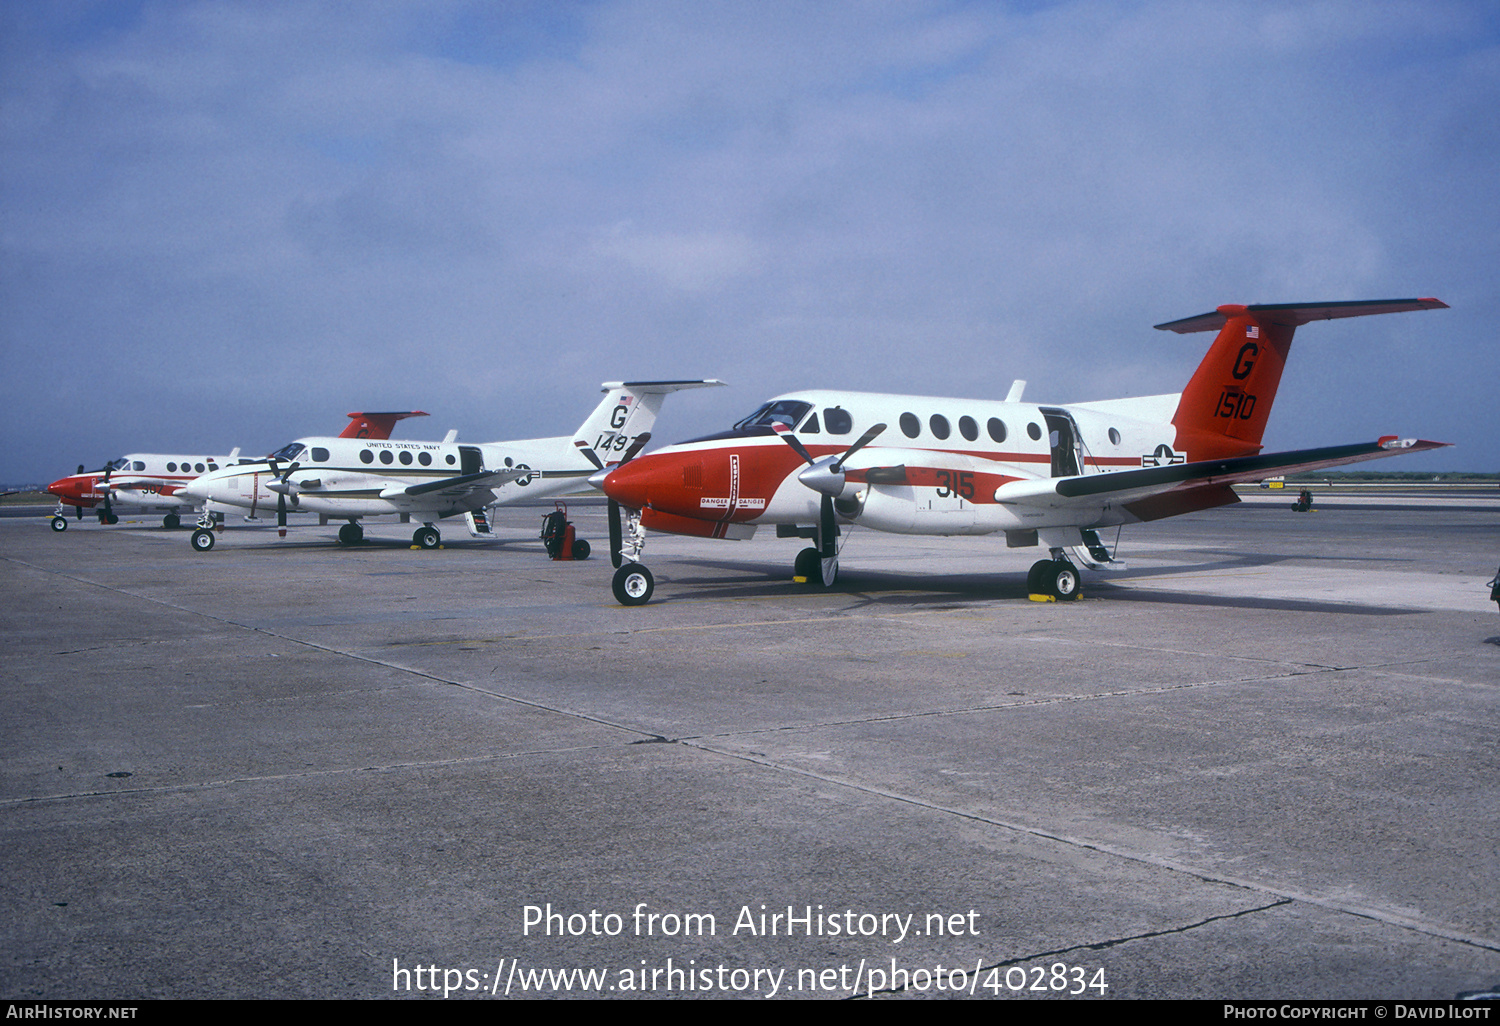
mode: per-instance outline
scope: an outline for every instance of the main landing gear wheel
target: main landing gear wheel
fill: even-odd
[[[798,583],[813,583],[819,580],[821,576],[820,564],[821,560],[819,550],[815,547],[809,547],[799,551],[794,564],[794,580]]]
[[[649,601],[654,590],[654,581],[649,570],[639,563],[627,563],[614,574],[613,589],[615,596],[620,603],[627,606],[643,605]]]
[[[836,580],[838,569],[837,557],[823,559],[817,547],[808,547],[799,552],[794,565],[794,582],[814,587],[831,588]]]
[[[1074,601],[1080,596],[1080,579],[1078,569],[1065,559],[1054,562],[1046,578],[1047,590],[1060,601]]]
[[[1081,593],[1081,580],[1077,568],[1067,560],[1042,560],[1035,563],[1028,573],[1027,586],[1029,595],[1046,595],[1061,601],[1073,601],[1079,598]]]
[[[205,552],[212,550],[215,543],[215,534],[210,530],[201,528],[194,531],[191,537],[191,544],[194,551]]]
[[[441,542],[440,534],[434,527],[421,527],[413,535],[414,544],[421,549],[437,549]]]
[[[180,526],[180,517],[176,514],[167,514],[163,519],[163,526],[165,529],[174,530]]]
[[[112,513],[107,514],[101,513],[98,518],[101,525],[114,525],[118,523],[119,517]]]
[[[348,523],[340,528],[338,534],[338,540],[345,545],[354,545],[360,543],[363,537],[363,529],[356,523]]]
[[[55,516],[51,518],[51,529],[56,532],[61,532],[66,530],[68,525],[65,517],[61,516]]]
[[[1028,595],[1049,594],[1046,578],[1054,563],[1050,560],[1040,560],[1033,564],[1028,573],[1027,582]]]

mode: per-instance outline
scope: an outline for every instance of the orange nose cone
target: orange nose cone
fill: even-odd
[[[46,491],[62,499],[81,500],[85,493],[92,490],[92,479],[76,476],[70,476],[55,481],[48,485]]]
[[[604,479],[603,489],[609,497],[624,506],[636,509],[644,508],[650,500],[651,484],[656,476],[651,464],[658,462],[651,457],[640,457],[611,471]]]

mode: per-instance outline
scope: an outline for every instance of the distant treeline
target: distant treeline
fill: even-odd
[[[1500,473],[1444,472],[1414,472],[1372,471],[1317,471],[1286,475],[1286,480],[1290,482],[1319,481],[1331,480],[1337,482],[1356,483],[1381,482],[1404,483],[1500,483]]]

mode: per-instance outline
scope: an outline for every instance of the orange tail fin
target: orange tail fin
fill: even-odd
[[[392,429],[397,421],[411,417],[428,415],[422,411],[410,411],[406,412],[352,412],[348,414],[351,422],[338,437],[345,438],[367,438],[379,440],[389,439]]]
[[[1219,329],[1219,334],[1183,392],[1172,421],[1177,430],[1175,446],[1190,462],[1250,455],[1260,452],[1263,434],[1297,326],[1310,321],[1447,307],[1439,299],[1412,299],[1299,304],[1221,305],[1215,312],[1155,326],[1159,329],[1183,333]]]

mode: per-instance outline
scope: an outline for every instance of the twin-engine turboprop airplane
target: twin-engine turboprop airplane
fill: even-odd
[[[278,525],[284,527],[288,509],[316,513],[323,519],[347,519],[337,534],[340,542],[353,545],[363,539],[362,517],[397,514],[423,522],[413,535],[413,544],[427,550],[442,544],[434,520],[468,513],[471,533],[487,533],[482,511],[489,506],[574,491],[620,455],[633,455],[650,440],[650,430],[668,392],[723,384],[715,380],[604,383],[605,398],[571,436],[461,446],[450,437],[441,442],[399,442],[364,439],[302,438],[258,461],[246,461],[203,476],[178,492],[194,501],[247,508],[277,507]],[[191,539],[194,549],[206,552],[214,547],[213,525],[206,514]]]
[[[1439,447],[1445,443],[1383,437],[1375,442],[1261,455],[1263,433],[1296,327],[1314,320],[1440,308],[1447,304],[1430,299],[1218,307],[1215,312],[1155,326],[1180,333],[1218,329],[1218,336],[1182,393],[1064,405],[1022,403],[1023,381],[1017,381],[1004,402],[829,391],[797,392],[774,398],[723,433],[664,448],[593,477],[610,498],[615,597],[628,606],[648,602],[655,584],[640,559],[647,529],[712,538],[749,538],[759,524],[776,524],[777,536],[812,539],[796,559],[794,579],[830,586],[837,575],[840,524],[904,534],[973,535],[1004,531],[1011,547],[1046,545],[1051,558],[1034,563],[1028,578],[1030,593],[1062,599],[1078,598],[1080,579],[1074,560],[1093,569],[1122,568],[1097,531],[1237,502],[1233,484]]]
[[[217,456],[134,453],[112,460],[97,471],[85,471],[81,465],[75,474],[52,482],[46,490],[58,498],[59,504],[50,521],[54,531],[64,531],[68,526],[64,507],[73,506],[80,521],[85,508],[97,508],[100,524],[117,524],[116,506],[145,511],[165,513],[162,526],[172,530],[180,525],[180,513],[198,504],[180,495],[181,487],[201,475],[233,463],[241,450],[237,448],[227,456]],[[422,411],[349,413],[350,422],[339,437],[388,439],[394,424],[405,418],[428,415]]]

